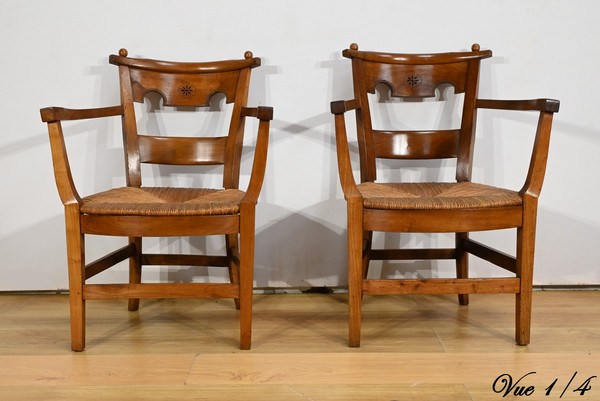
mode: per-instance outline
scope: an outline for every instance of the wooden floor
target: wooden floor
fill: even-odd
[[[125,301],[88,301],[87,348],[82,354],[69,351],[68,298],[64,295],[0,295],[0,400],[309,400],[514,400],[600,400],[600,378],[600,353],[600,291],[539,291],[534,293],[532,344],[522,348],[514,344],[514,295],[472,295],[470,307],[459,307],[454,296],[365,296],[361,349],[347,348],[347,294],[280,294],[255,296],[253,346],[251,351],[239,351],[237,314],[231,300],[144,300],[139,312],[127,312]],[[506,380],[513,384],[528,372],[535,372],[522,379],[506,397]],[[514,396],[514,392],[525,391],[531,386],[528,396]]]

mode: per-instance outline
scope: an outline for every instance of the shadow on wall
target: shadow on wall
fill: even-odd
[[[0,291],[41,290],[55,290],[67,288],[67,265],[64,217],[60,215],[39,222],[34,225],[0,238],[0,261],[2,259],[0,279]]]
[[[257,230],[255,260],[255,286],[260,288],[311,287],[335,287],[347,285],[347,238],[345,229],[331,223],[345,219],[345,201],[338,199],[323,202],[298,212],[293,212],[272,204],[259,205],[258,212],[264,220],[270,222]],[[600,284],[600,267],[598,261],[589,255],[579,251],[593,248],[600,240],[600,226],[545,209],[539,209],[534,285],[559,285]],[[454,261],[386,261],[372,262],[369,277],[396,278],[404,277],[411,278],[454,277]],[[418,234],[375,233],[375,247],[383,242],[387,248],[411,246],[416,247],[437,247],[452,246],[453,238],[451,234],[440,235]],[[514,229],[473,233],[475,239],[494,246],[514,256],[516,238]],[[507,272],[471,255],[471,276],[476,277],[509,276]],[[206,272],[206,268],[192,268],[187,272],[189,281],[193,280],[193,274],[200,275]],[[570,268],[574,265],[588,267],[575,272]],[[315,217],[315,213],[329,215],[327,220]]]
[[[264,220],[269,222],[257,230],[255,261],[255,282],[257,287],[285,287],[342,286],[347,284],[347,247],[346,230],[334,225],[331,221],[343,221],[345,214],[345,201],[338,199],[322,202],[296,213],[272,204],[260,204],[257,210]],[[600,240],[600,225],[579,219],[572,216],[541,208],[538,215],[534,285],[559,285],[600,284],[600,264],[594,254],[585,251],[596,248]],[[66,250],[63,215],[59,215],[0,238],[0,259],[3,263],[0,278],[0,291],[29,290],[55,290],[68,288]],[[437,277],[443,271],[434,265],[425,265],[421,262],[391,263],[383,268],[373,266],[369,275],[393,276],[400,274],[410,277]],[[150,279],[153,275],[188,283],[205,272],[207,268],[183,268],[184,272],[166,267],[154,267],[145,269],[144,277]],[[96,253],[108,252],[125,242],[123,238],[115,238],[88,236],[90,243],[95,242],[96,248],[87,253],[88,260],[92,260]],[[500,247],[504,244],[514,247],[514,232],[474,233],[475,238]],[[502,271],[471,256],[473,276]],[[106,272],[98,276],[98,282],[114,282],[115,277],[126,279],[126,265],[116,275]],[[404,245],[411,235],[405,234],[400,241],[394,234],[385,234],[386,245]],[[200,237],[190,239],[194,248],[208,247]],[[182,240],[160,239],[171,242],[171,247],[183,248]],[[419,246],[438,245],[419,238]],[[326,220],[315,215],[327,216]]]
[[[297,210],[263,202],[258,203],[255,269],[255,280],[258,287],[276,287],[337,286],[346,284],[347,251],[345,221],[346,205],[339,188],[332,115],[325,111],[299,122],[274,121],[269,148],[291,135],[299,135],[325,150],[323,164],[329,171],[321,171],[320,181],[315,183],[321,200],[306,208]],[[64,218],[61,214],[0,237],[0,255],[3,273],[0,277],[0,290],[51,290],[67,288],[67,276],[64,231]],[[538,221],[535,284],[559,284],[600,283],[600,266],[593,252],[600,240],[599,225],[564,213],[540,208]],[[109,123],[75,122],[65,134],[72,141],[86,131],[92,134],[86,147],[79,157],[83,162],[83,169],[74,169],[74,173],[83,171],[85,177],[101,177],[93,185],[82,179],[82,196],[89,189],[101,190],[113,186],[115,179],[122,179],[124,170],[122,149],[113,144],[113,139],[119,136],[117,118]],[[337,54],[337,59],[321,62],[318,67],[331,69],[328,100],[348,99],[352,97],[350,63]],[[495,140],[497,130],[492,119],[481,127],[483,136],[476,141],[476,152],[482,148],[481,167],[485,174],[489,171],[504,171],[494,155],[503,150]],[[438,274],[435,265],[410,262],[405,264],[392,263],[371,274],[391,275],[399,273],[421,277]],[[597,130],[560,121],[560,112],[555,122],[553,136],[566,134],[596,146],[600,137]],[[98,84],[99,97],[103,106],[116,103],[105,99],[118,99],[115,70],[103,67],[91,70],[101,75]],[[0,157],[48,144],[47,133],[32,137],[15,141],[0,148]],[[205,251],[212,246],[209,239],[192,238],[189,242],[162,238],[157,245],[173,251],[190,249]],[[193,280],[207,270],[192,268],[173,275],[173,269],[161,267],[158,272],[165,272],[167,278],[184,282]],[[263,190],[266,199],[272,199],[279,190],[272,171],[268,167]],[[387,246],[405,245],[408,235],[386,234],[381,237]],[[531,139],[535,129],[534,117],[520,113],[511,113],[508,118],[532,127]],[[265,88],[269,80],[259,74],[263,82],[255,88],[264,92],[257,96],[251,86],[251,99],[264,99],[271,92]],[[167,184],[180,171],[169,167],[161,167],[159,173]],[[249,175],[253,152],[244,146],[243,174]],[[399,167],[394,160],[381,165],[394,179]],[[514,246],[514,236],[501,234],[489,238]],[[438,245],[435,239],[422,238],[417,245],[432,246]],[[351,146],[351,156],[357,172],[357,149],[355,141]],[[60,202],[55,192],[40,196],[52,202]],[[255,138],[256,130],[249,125],[247,135]],[[109,247],[110,241],[101,240],[98,248]],[[95,245],[88,254],[90,261],[97,250]],[[479,270],[480,263],[472,257],[474,269]],[[354,121],[350,115],[347,121],[349,130]],[[108,276],[101,274],[97,279],[105,281]],[[417,167],[440,167],[439,161],[430,166]],[[108,90],[106,82],[116,82]],[[47,179],[54,179],[49,170]],[[488,233],[473,235],[487,237]],[[278,72],[275,67],[269,73]],[[258,103],[248,100],[252,106]],[[89,244],[98,244],[95,239]]]
[[[256,236],[255,267],[255,281],[257,287],[301,287],[346,285],[347,281],[347,243],[346,230],[333,222],[345,219],[345,201],[335,199],[321,202],[301,211],[293,212],[273,204],[263,204],[258,206],[258,213],[267,224],[257,230]]]
[[[536,255],[534,275],[534,284],[561,285],[600,285],[600,263],[593,249],[597,249],[600,242],[600,224],[555,211],[541,208],[538,213],[538,220],[536,244]]]

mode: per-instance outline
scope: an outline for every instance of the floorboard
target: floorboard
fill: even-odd
[[[73,353],[69,347],[68,297],[64,295],[0,295],[0,400],[233,400],[380,400],[384,401],[407,400],[600,400],[600,367],[600,291],[536,291],[533,299],[532,344],[521,348],[514,343],[514,295],[475,295],[467,307],[457,305],[456,296],[436,295],[402,296],[365,296],[361,348],[347,348],[347,294],[276,294],[255,296],[252,351],[238,350],[238,314],[231,300],[183,299],[143,300],[139,312],[127,312],[127,301],[88,301],[87,306],[87,344],[85,352]],[[516,382],[526,375],[510,392],[504,381]],[[515,392],[529,391],[530,395],[515,396]]]

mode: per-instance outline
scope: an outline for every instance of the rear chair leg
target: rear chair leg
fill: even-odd
[[[137,284],[141,283],[141,270],[142,240],[140,237],[130,237],[129,242],[135,244],[135,255],[129,258],[129,282],[132,284]],[[135,299],[133,298],[128,300],[128,311],[138,311],[140,302],[139,298]]]
[[[464,249],[462,242],[462,238],[468,238],[468,233],[456,233],[455,236],[456,262],[456,273],[458,279],[464,278],[468,278],[469,274],[468,253]],[[459,305],[469,305],[469,294],[458,294]]]
[[[234,261],[232,257],[233,250],[235,250],[239,255],[238,236],[237,234],[225,234],[226,246],[226,250],[228,258],[228,268],[229,272],[230,282],[234,284],[240,284],[240,275],[238,267]],[[240,303],[239,298],[234,299],[236,309],[240,310]]]
[[[363,279],[367,279],[369,267],[371,256],[372,243],[373,231],[364,231],[364,239],[363,237],[364,248],[362,257],[363,269]]]

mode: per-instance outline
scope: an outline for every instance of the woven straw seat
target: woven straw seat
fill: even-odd
[[[357,187],[363,197],[364,208],[392,210],[408,209],[413,210],[429,210],[433,209],[440,210],[513,206],[522,205],[522,198],[517,192],[485,185],[470,182],[448,183],[382,183],[366,182],[358,185]]]
[[[83,198],[83,204],[80,209],[82,213],[100,215],[129,215],[152,216],[179,216],[202,215],[226,215],[239,213],[239,205],[246,192],[235,189],[227,189],[223,190],[215,189],[180,188],[158,187],[123,187],[113,189]]]

